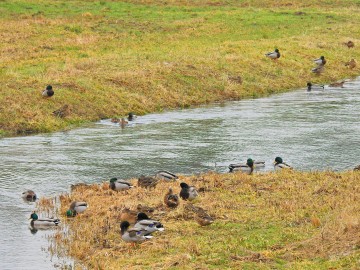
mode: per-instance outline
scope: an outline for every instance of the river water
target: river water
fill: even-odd
[[[32,136],[0,139],[0,192],[1,196],[0,207],[1,211],[0,220],[0,269],[54,269],[62,259],[51,257],[48,251],[49,242],[47,238],[53,231],[42,231],[32,234],[28,227],[28,218],[35,205],[34,203],[25,203],[20,196],[25,189],[32,189],[40,196],[49,196],[68,191],[70,184],[82,182],[89,183],[100,182],[111,177],[129,178],[143,175],[152,175],[158,170],[168,170],[175,173],[188,174],[214,170],[226,173],[228,164],[244,161],[249,157],[267,162],[264,171],[273,170],[272,162],[276,156],[280,156],[295,168],[301,170],[342,170],[351,169],[360,162],[360,76],[357,80],[345,82],[344,88],[327,88],[323,91],[309,93],[304,89],[260,99],[238,101],[190,109],[148,115],[140,117],[123,129],[107,120],[101,121],[82,128],[64,132]]]

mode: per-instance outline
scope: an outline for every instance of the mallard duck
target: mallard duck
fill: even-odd
[[[151,213],[155,211],[155,208],[140,204],[138,204],[137,207],[138,214],[140,212]]]
[[[134,187],[128,182],[123,180],[119,180],[116,178],[112,178],[111,177],[109,186],[112,190],[119,191],[123,190],[127,190],[129,189]]]
[[[349,48],[353,48],[355,46],[354,42],[349,40],[350,41],[343,43]]]
[[[128,120],[127,122],[124,118],[121,118],[120,123],[120,127],[123,128],[128,124]]]
[[[130,223],[127,221],[123,221],[120,223],[120,227],[122,238],[125,242],[129,242],[133,243],[145,241],[147,239],[153,238],[151,237],[153,236],[147,235],[146,236],[143,234],[147,232],[143,229],[135,228],[130,228],[129,230]]]
[[[159,181],[160,180],[152,177],[150,177],[140,176],[138,179],[138,186],[148,188],[154,187],[155,188],[156,186]]]
[[[265,54],[265,56],[273,60],[278,60],[276,59],[280,58],[280,54],[278,49],[276,48],[273,52],[269,52]]]
[[[69,208],[66,213],[67,216],[70,217],[76,216],[78,214],[84,212],[87,208],[88,206],[86,202],[79,202],[75,201],[71,203]]]
[[[316,65],[321,66],[319,65],[324,66],[326,63],[325,57],[323,56],[320,57],[320,58],[312,60],[316,63],[314,64],[318,64]]]
[[[187,204],[185,207],[186,210],[189,210],[195,213],[195,219],[198,223],[199,225],[204,226],[210,225],[210,224],[214,222],[214,219],[202,208],[198,206],[195,206],[191,204]]]
[[[195,187],[194,186],[190,186],[187,184],[183,182],[181,183],[180,184],[181,189],[180,193],[180,197],[184,200],[188,200],[190,201],[195,199],[198,195],[198,193]]]
[[[324,90],[324,85],[314,85],[310,82],[308,82],[307,85],[307,91],[310,91],[308,92],[313,91]]]
[[[132,121],[135,120],[135,119],[137,116],[131,112],[128,114],[127,120],[128,118],[128,121]]]
[[[329,87],[341,87],[342,88],[344,83],[346,82],[344,81],[340,81],[342,82],[336,82],[329,84]]]
[[[53,89],[51,85],[48,85],[44,91],[43,89],[42,96],[45,97],[50,97],[54,95],[54,93]]]
[[[112,118],[110,121],[113,123],[119,123],[120,121],[120,119],[118,118]]]
[[[313,73],[320,74],[323,72],[324,72],[325,69],[323,65],[320,65],[316,67],[311,70]]]
[[[30,219],[31,219],[30,223],[30,226],[34,228],[42,227],[46,227],[57,226],[60,222],[60,220],[59,219],[51,218],[45,218],[39,219],[38,216],[35,211],[31,214]]]
[[[251,172],[257,167],[265,167],[265,162],[263,161],[255,161],[249,158],[245,164],[241,163],[235,164],[230,164],[229,167],[229,172],[232,172],[240,170],[240,171],[247,172]],[[249,165],[253,164],[252,165],[252,166]],[[252,171],[251,169],[252,167]]]
[[[202,212],[200,212],[195,215],[195,219],[201,227],[202,226],[207,226],[213,223],[214,221],[214,219],[204,211]]]
[[[28,191],[24,191],[22,194],[22,198],[27,201],[33,202],[36,201],[37,197],[34,191],[30,190],[26,190]]]
[[[169,188],[169,191],[165,194],[164,199],[164,204],[171,208],[176,208],[179,204],[179,199],[178,195],[174,194],[172,188]]]
[[[358,165],[358,166],[354,168],[354,171],[360,171],[360,165]]]
[[[64,118],[70,114],[70,109],[69,105],[66,104],[57,110],[53,111],[53,115],[60,118]]]
[[[155,176],[156,178],[163,179],[168,181],[172,181],[178,179],[178,176],[170,172],[166,171],[158,171]]]
[[[158,221],[150,219],[145,213],[141,212],[137,214],[137,221],[134,226],[134,228],[141,229],[145,230],[144,236],[149,235],[154,232],[157,231],[164,231],[164,228],[162,224]]]
[[[127,221],[134,225],[135,221],[136,223],[138,211],[134,211],[129,209],[130,208],[124,208],[121,213],[120,216],[120,220],[123,221]]]
[[[283,162],[282,158],[280,157],[276,157],[275,160],[274,164],[274,168],[275,170],[286,169],[291,169],[293,168],[289,165]]]
[[[345,63],[345,66],[347,66],[351,69],[355,68],[356,67],[356,63],[355,59],[351,59],[350,61]]]

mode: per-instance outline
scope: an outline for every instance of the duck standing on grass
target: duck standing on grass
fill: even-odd
[[[324,85],[314,85],[310,82],[308,82],[307,85],[307,91],[309,92],[314,90],[315,91],[320,90],[324,90]]]
[[[126,208],[122,209],[120,216],[120,220],[123,221],[127,221],[131,223],[131,224],[135,224],[137,220],[137,217],[138,211],[130,210],[129,208],[125,207]]]
[[[276,59],[280,58],[280,53],[278,49],[276,48],[273,52],[269,52],[265,54],[265,56],[273,60],[278,60]]]
[[[318,66],[322,65],[323,67],[326,63],[325,57],[323,56],[320,57],[320,58],[312,60],[316,63],[314,64],[317,64]]]
[[[111,177],[109,186],[112,190],[116,191],[127,190],[134,187],[128,182],[123,180],[119,180],[116,178],[112,178]]]
[[[30,190],[28,190],[22,193],[22,198],[27,201],[32,202],[36,201],[37,197],[34,191]]]
[[[159,181],[160,180],[152,177],[148,177],[141,175],[138,179],[138,186],[148,188],[155,188],[157,184]]]
[[[121,235],[122,239],[126,242],[135,243],[142,242],[148,239],[152,238],[152,236],[148,235],[144,236],[146,235],[143,234],[147,232],[143,229],[135,228],[130,228],[129,230],[130,223],[127,221],[122,221],[120,224]]]
[[[80,213],[84,212],[87,208],[88,206],[86,202],[79,202],[75,201],[70,204],[69,210],[67,210],[66,215],[69,217],[73,217]]]
[[[353,41],[349,40],[349,41],[344,43],[348,48],[352,48],[356,46],[355,45]]]
[[[283,162],[282,158],[280,157],[276,157],[274,163],[274,169],[276,170],[287,169],[291,169],[293,168],[289,165]]]
[[[45,218],[39,219],[38,216],[35,211],[31,214],[30,219],[31,219],[30,223],[30,226],[33,228],[44,228],[48,227],[57,226],[60,222],[60,220],[59,219],[51,218]]]
[[[187,184],[183,182],[180,185],[181,189],[182,188],[179,195],[183,200],[187,200],[191,201],[195,199],[198,195],[198,193],[195,187],[194,186],[190,186]]]
[[[51,85],[48,85],[44,91],[43,89],[42,96],[45,97],[50,97],[54,95],[54,93],[53,89]]]
[[[165,194],[164,198],[164,202],[168,207],[172,208],[176,208],[179,204],[179,199],[178,195],[174,194],[172,188],[169,188],[168,192]]]
[[[156,231],[164,231],[164,228],[162,224],[158,221],[150,219],[145,213],[141,212],[137,214],[137,222],[135,223],[134,228],[141,229],[145,230],[144,235],[146,236],[151,234]]]

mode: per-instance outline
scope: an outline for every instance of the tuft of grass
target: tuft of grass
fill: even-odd
[[[6,131],[0,134],[20,134],[38,132],[48,132],[66,128],[75,123],[95,121],[101,118],[125,115],[130,111],[141,114],[175,108],[185,108],[211,102],[260,97],[306,86],[306,82],[326,83],[359,75],[359,67],[351,70],[343,65],[352,58],[360,59],[360,51],[356,49],[360,41],[360,31],[357,23],[360,19],[358,0],[317,1],[303,0],[290,1],[285,0],[271,1],[200,0],[194,1],[175,0],[167,1],[142,0],[114,1],[94,1],[4,0],[0,8],[1,55],[0,74],[0,103],[0,129]],[[325,72],[319,76],[311,74],[312,60],[323,54],[328,61]],[[53,118],[52,112],[66,104],[72,107],[72,113],[64,119]],[[39,93],[48,84],[53,85],[56,94],[53,98],[44,100]],[[265,58],[264,53],[272,50],[279,47],[282,56],[277,63]],[[349,40],[355,41],[355,49],[349,49],[343,44]],[[240,76],[242,83],[237,83],[227,78]]]
[[[208,173],[195,176],[181,176],[177,182],[159,182],[155,189],[147,190],[136,186],[136,179],[130,179],[136,187],[126,192],[117,192],[110,190],[107,180],[100,184],[86,185],[79,185],[69,194],[60,195],[60,214],[63,218],[64,230],[59,231],[54,239],[58,250],[78,260],[88,268],[105,269],[118,269],[119,265],[139,269],[267,269],[355,269],[359,268],[360,250],[360,220],[359,216],[360,172],[308,172],[282,171],[282,172],[248,175],[242,173],[224,174]],[[121,240],[119,224],[121,210],[126,207],[136,209],[138,204],[146,205],[156,209],[150,216],[162,222],[166,231],[157,234],[149,241],[133,247]],[[216,220],[211,226],[201,227],[196,223],[192,212],[188,211],[186,206],[189,202],[182,201],[177,209],[169,209],[163,203],[163,197],[171,185],[176,194],[180,191],[179,182],[186,182],[204,190],[193,204],[203,208]],[[88,202],[89,207],[84,213],[72,218],[65,219],[65,212],[73,200]]]

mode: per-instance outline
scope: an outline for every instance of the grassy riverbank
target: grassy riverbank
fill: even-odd
[[[269,94],[305,86],[307,81],[324,83],[352,77],[359,74],[359,67],[352,70],[346,68],[343,63],[353,58],[360,60],[360,4],[355,0],[323,1],[238,1],[208,0],[188,1],[176,0],[170,1],[132,0],[120,2],[99,1],[0,0],[1,59],[0,64],[0,135],[7,135],[53,131],[67,128],[103,118],[126,115],[130,111],[141,114],[172,108],[182,108],[211,102],[264,96]],[[325,72],[319,76],[311,74],[312,60],[323,54],[328,61]],[[279,48],[282,55],[278,64],[265,58],[263,54],[275,48]],[[52,84],[56,95],[50,99],[43,99],[40,92],[48,84]],[[64,118],[54,117],[52,112],[67,104],[71,113]],[[355,41],[355,48],[349,50],[343,43],[349,40]],[[242,84],[237,80],[237,76],[241,76]]]
[[[197,176],[183,177],[176,183],[160,182],[154,190],[145,190],[137,186],[128,192],[117,192],[110,190],[107,183],[97,185],[77,187],[70,195],[61,195],[61,214],[63,222],[70,229],[66,232],[60,231],[56,234],[57,250],[74,257],[90,269],[120,269],[118,267],[136,269],[360,269],[360,219],[358,214],[360,210],[360,172],[335,173],[331,172],[288,172],[257,174],[251,176],[240,173],[228,174],[216,174],[210,173]],[[132,247],[121,239],[119,224],[121,211],[125,206],[135,210],[139,203],[156,208],[150,216],[161,221],[166,228],[164,232],[156,234],[153,239],[136,247]],[[187,203],[183,201],[177,209],[171,210],[163,205],[163,196],[171,185],[178,194],[180,181],[184,181],[204,190],[193,204],[204,208],[216,221],[208,227],[199,227],[191,213],[186,210]],[[88,202],[89,208],[77,217],[65,220],[65,212],[72,200]]]

